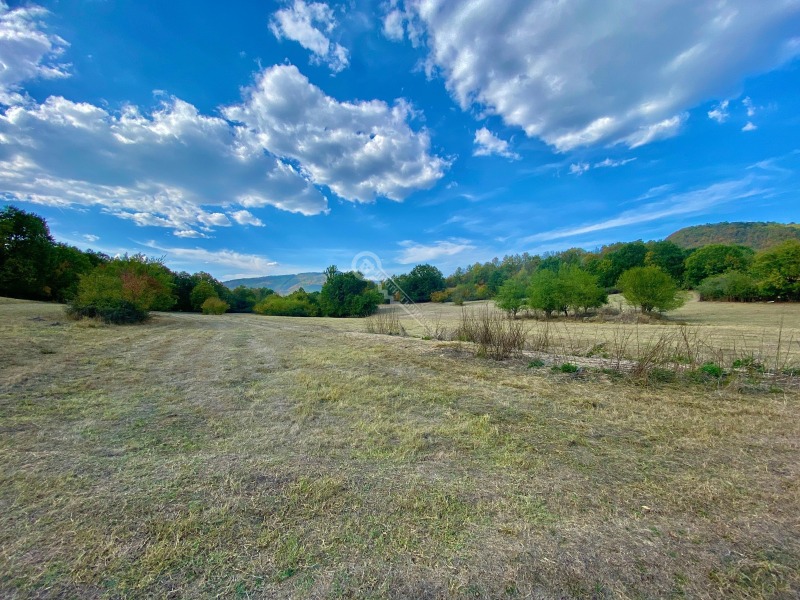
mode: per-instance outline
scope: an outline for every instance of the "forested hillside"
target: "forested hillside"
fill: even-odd
[[[687,249],[692,249],[711,244],[743,245],[756,250],[763,250],[777,245],[788,240],[800,240],[800,224],[790,224],[755,222],[723,222],[714,224],[708,224],[683,228],[670,235],[665,239]]]
[[[233,289],[240,286],[244,286],[248,288],[261,288],[265,287],[273,290],[278,294],[283,295],[287,295],[296,291],[302,288],[307,292],[321,291],[322,287],[325,282],[325,274],[321,272],[309,272],[297,274],[265,276],[250,278],[241,278],[223,282],[228,288]]]

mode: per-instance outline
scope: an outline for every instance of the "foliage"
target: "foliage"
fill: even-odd
[[[664,241],[647,242],[647,252],[645,256],[645,266],[652,266],[659,267],[672,277],[675,281],[680,282],[684,280],[685,262],[688,252],[676,244],[670,241],[664,240]]]
[[[193,288],[190,294],[190,301],[193,311],[199,312],[207,299],[219,297],[213,285],[207,280],[201,279]]]
[[[319,299],[322,315],[336,317],[359,317],[368,316],[376,312],[377,308],[383,301],[383,296],[373,282],[366,280],[358,274],[353,272],[342,273],[336,272],[330,276],[323,286]]]
[[[607,247],[601,250],[600,260],[594,263],[592,273],[598,277],[600,285],[606,288],[612,288],[617,282],[622,273],[632,268],[644,266],[648,250],[647,246],[641,241],[622,243]]]
[[[272,289],[266,288],[251,288],[241,285],[231,291],[230,296],[230,308],[231,312],[244,313],[252,312],[255,305],[266,297],[275,293]]]
[[[204,301],[201,307],[202,313],[206,315],[221,315],[228,311],[230,307],[229,304],[215,296],[211,296]]]
[[[150,310],[168,310],[175,302],[173,290],[172,273],[158,260],[150,259],[142,255],[134,255],[112,260],[97,267],[88,274],[81,276],[76,294],[71,303],[70,312],[75,315],[97,317],[112,323],[135,322],[144,320]]]
[[[456,339],[475,343],[477,356],[502,360],[520,354],[524,348],[527,336],[527,332],[522,321],[506,319],[499,312],[491,310],[485,305],[476,311],[462,309],[461,320],[454,335]]]
[[[564,293],[564,289],[559,280],[558,274],[550,270],[539,270],[532,277],[528,287],[528,295],[527,304],[531,309],[543,311],[548,318],[555,312],[566,312],[568,305]]]
[[[12,206],[8,206],[0,212],[0,296],[34,299],[45,299],[51,297],[51,289],[47,286],[50,273],[52,248],[54,243],[45,220],[37,215],[23,211]]]
[[[517,312],[525,305],[527,298],[527,287],[525,281],[519,277],[506,280],[499,289],[495,301],[498,307],[513,317],[516,316]]]
[[[752,249],[741,246],[718,244],[713,244],[694,251],[685,261],[685,280],[688,287],[695,287],[706,278],[731,271],[746,271],[752,261],[754,253]]]
[[[732,271],[704,279],[696,288],[701,301],[737,301],[744,302],[756,300],[758,296],[758,286],[753,277],[748,274],[737,271]]]
[[[51,291],[52,298],[60,302],[68,302],[74,297],[77,291],[81,275],[88,273],[98,264],[97,256],[86,253],[77,248],[60,243],[53,245],[50,254],[50,264],[48,278],[48,286]]]
[[[618,282],[618,286],[626,300],[633,305],[639,307],[645,312],[650,312],[655,309],[662,311],[672,310],[681,306],[685,300],[679,292],[677,284],[669,275],[659,268],[652,267],[636,267],[623,273]]]
[[[302,288],[285,297],[277,294],[271,294],[266,297],[255,305],[253,311],[259,314],[277,316],[312,317],[320,315],[320,309],[318,301],[320,293],[316,292],[310,294],[305,292]]]
[[[599,286],[597,277],[576,266],[561,268],[558,274],[558,281],[561,295],[566,303],[575,313],[586,312],[590,309],[599,307],[607,302],[607,293]]]
[[[686,227],[668,236],[667,240],[687,249],[698,248],[713,244],[743,245],[756,250],[765,250],[788,240],[800,240],[800,228],[794,225],[766,222],[722,222],[720,223]]]
[[[800,301],[800,241],[794,240],[789,240],[769,250],[764,251],[758,254],[753,263],[752,271],[758,282],[759,290],[763,296],[773,299]]]
[[[444,277],[440,270],[436,267],[428,264],[416,265],[408,274],[394,277],[395,282],[400,289],[414,302],[427,302],[431,300],[431,294],[444,290],[446,286]]]

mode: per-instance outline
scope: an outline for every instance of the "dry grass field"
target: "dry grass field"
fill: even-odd
[[[147,325],[113,327],[66,320],[60,306],[0,299],[0,596],[7,598],[185,597],[266,598],[791,598],[800,597],[800,396],[794,372],[800,350],[800,306],[690,304],[654,324],[582,322],[553,323],[550,346],[566,356],[624,340],[631,358],[664,332],[691,331],[698,345],[724,361],[747,353],[771,359],[784,375],[741,373],[722,380],[646,382],[608,371],[585,369],[570,374],[531,366],[529,357],[498,362],[474,356],[466,343],[366,334],[364,320],[301,319],[240,315],[157,314]],[[455,323],[460,308],[425,304],[428,317]],[[412,318],[403,317],[407,331],[417,335]],[[530,321],[532,336],[543,324]]]

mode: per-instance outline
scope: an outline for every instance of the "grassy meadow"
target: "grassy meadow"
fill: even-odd
[[[794,598],[800,596],[800,311],[799,305],[690,303],[661,320],[645,323],[616,320],[524,322],[535,345],[524,356],[500,362],[476,356],[468,343],[422,339],[427,331],[408,315],[399,316],[408,337],[367,334],[365,320],[158,313],[144,326],[114,326],[68,321],[58,305],[0,299],[0,597],[9,598],[221,597],[226,598]],[[664,337],[666,363],[689,368],[710,359],[730,372],[725,378],[643,380],[604,368],[605,362],[644,360]],[[421,305],[425,321],[453,328],[462,310],[451,305]],[[568,374],[549,367],[582,358],[601,361]],[[733,360],[751,356],[763,370],[732,369]],[[533,367],[536,355],[547,359],[546,366]]]

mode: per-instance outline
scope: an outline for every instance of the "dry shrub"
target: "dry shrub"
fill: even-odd
[[[366,333],[385,335],[405,336],[406,332],[401,323],[396,310],[390,309],[388,310],[380,310],[376,313],[365,320]]]
[[[508,319],[501,312],[490,310],[488,306],[484,306],[476,310],[462,310],[461,319],[454,337],[459,340],[472,342],[476,344],[476,354],[480,356],[486,356],[496,360],[501,360],[521,354],[525,346],[527,332],[523,321]]]

